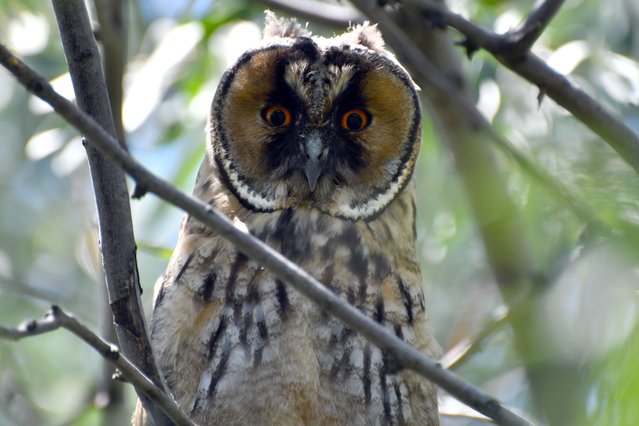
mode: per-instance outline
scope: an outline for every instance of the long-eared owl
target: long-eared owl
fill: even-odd
[[[210,111],[207,152],[196,181],[194,195],[215,207],[240,227],[293,260],[339,296],[423,352],[432,355],[436,346],[427,327],[421,277],[415,251],[415,189],[411,178],[421,139],[421,108],[414,83],[385,47],[376,26],[366,24],[352,27],[347,33],[331,38],[313,36],[303,27],[268,13],[263,44],[243,54],[220,80]],[[177,245],[167,270],[156,286],[151,332],[153,349],[167,384],[182,409],[199,425],[374,425],[379,424],[438,425],[436,391],[431,383],[411,371],[399,369],[391,357],[278,279],[219,235],[188,216],[183,221]],[[135,422],[149,425],[146,414],[139,409]]]

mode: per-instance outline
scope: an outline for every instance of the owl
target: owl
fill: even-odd
[[[243,55],[222,77],[213,100],[209,118],[207,152],[197,177],[194,195],[222,212],[239,228],[254,235],[301,266],[334,293],[426,354],[433,355],[436,347],[427,324],[421,276],[415,249],[415,189],[411,179],[421,139],[421,111],[415,83],[387,50],[376,27],[364,23],[333,39],[314,36],[295,21],[280,19],[267,12],[264,41]],[[167,269],[156,285],[151,331],[153,350],[167,384],[182,409],[199,425],[438,425],[435,386],[413,372],[401,369],[391,356],[327,313],[239,251],[224,238],[187,215],[183,221],[176,248]],[[144,413],[139,411],[135,424],[149,424]]]

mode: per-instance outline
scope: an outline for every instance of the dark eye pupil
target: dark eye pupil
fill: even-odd
[[[363,119],[360,114],[354,113],[352,113],[347,117],[346,122],[348,129],[353,130],[358,130],[362,128],[364,122]]]
[[[270,114],[269,119],[270,123],[274,126],[281,126],[285,123],[286,119],[286,114],[280,109],[276,109]]]

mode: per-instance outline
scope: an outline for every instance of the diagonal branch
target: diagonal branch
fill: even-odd
[[[500,330],[509,320],[509,312],[506,306],[501,306],[494,312],[493,317],[490,322],[485,325],[475,336],[464,339],[459,342],[444,354],[440,361],[445,368],[452,369],[457,369],[465,361],[479,350],[488,338],[494,335],[496,331]]]
[[[490,53],[501,63],[533,84],[539,87],[541,93],[550,97],[593,131],[607,143],[630,165],[639,173],[639,136],[613,112],[598,102],[584,91],[571,82],[567,77],[554,70],[535,54],[527,52],[523,55],[512,53],[509,35],[498,35],[463,17],[429,1],[419,0],[405,0],[420,8],[426,18],[439,25],[451,27],[463,34],[467,38],[463,43],[471,52],[478,48],[484,49]]]
[[[178,207],[234,244],[241,252],[261,264],[278,278],[292,286],[298,291],[315,302],[320,308],[339,319],[382,349],[387,351],[404,367],[412,370],[429,379],[469,406],[503,425],[531,425],[529,421],[511,411],[490,395],[451,372],[442,368],[439,363],[426,356],[396,336],[392,332],[368,317],[344,300],[330,291],[309,274],[260,240],[236,228],[228,218],[204,202],[188,195],[154,175],[134,159],[107,133],[91,118],[53,90],[49,83],[9,52],[4,46],[0,45],[0,62],[27,88],[34,94],[49,103],[65,120],[78,129],[101,151],[133,177],[142,190],[154,193],[161,198]]]
[[[125,355],[120,353],[118,348],[104,341],[73,317],[67,314],[60,308],[54,305],[45,315],[43,319],[26,321],[14,328],[0,327],[0,338],[15,340],[47,333],[63,327],[77,336],[98,352],[106,360],[113,364],[122,374],[129,381],[149,399],[156,403],[175,424],[186,426],[194,426],[193,422],[181,411],[175,401],[154,384],[152,380],[136,367]]]

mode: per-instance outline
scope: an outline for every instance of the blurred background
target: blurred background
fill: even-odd
[[[565,394],[555,394],[551,381],[543,391],[565,404],[565,409],[586,412],[580,422],[596,425],[633,425],[639,417],[639,239],[631,237],[639,224],[639,180],[636,173],[610,147],[549,98],[538,105],[538,89],[500,65],[490,55],[480,52],[463,65],[472,95],[480,111],[532,164],[569,189],[586,211],[605,223],[609,232],[594,232],[541,184],[494,146],[497,164],[518,215],[535,270],[544,286],[532,313],[514,330],[509,321],[513,315],[502,299],[450,151],[427,115],[424,124],[424,140],[416,173],[418,192],[418,247],[430,320],[442,349],[444,363],[469,380],[514,407],[543,420],[543,407],[534,404],[527,372],[531,363],[547,360],[576,369],[586,397],[574,401]],[[109,337],[110,313],[101,276],[95,208],[84,151],[78,133],[0,70],[0,324],[13,327],[25,319],[40,318],[52,303],[60,305],[97,333]],[[123,113],[127,142],[132,155],[157,174],[190,193],[204,152],[204,125],[219,76],[243,52],[261,38],[264,4],[233,0],[136,0],[126,3],[128,40]],[[0,341],[0,425],[126,425],[136,399],[131,387],[110,381],[111,371],[98,355],[71,334],[62,330],[16,342]],[[568,0],[532,50],[639,131],[639,4],[634,0]],[[0,0],[0,42],[53,82],[54,87],[71,100],[73,94],[51,4],[35,0]],[[175,242],[182,213],[149,195],[132,203],[140,273],[147,316],[155,280],[163,271]],[[448,7],[501,34],[520,23],[534,2],[521,0],[453,0]],[[443,395],[444,425],[483,424],[457,402]],[[544,333],[534,357],[517,354],[512,334],[527,331]],[[309,23],[313,32],[329,36],[345,29]]]

